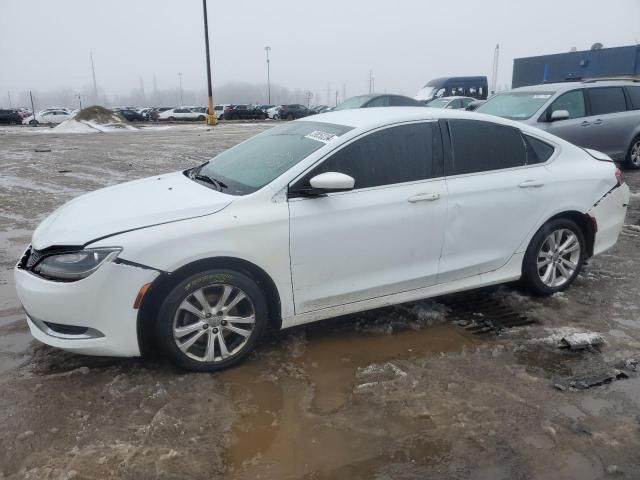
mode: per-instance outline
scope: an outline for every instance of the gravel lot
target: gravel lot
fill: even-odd
[[[226,123],[214,128],[196,125],[149,127],[141,131],[100,134],[58,134],[47,128],[0,128],[0,479],[136,479],[258,479],[565,479],[638,478],[640,470],[640,206],[640,172],[625,172],[633,194],[626,224],[617,247],[591,261],[570,290],[547,299],[532,298],[512,287],[487,289],[353,315],[269,335],[260,348],[242,366],[217,374],[187,374],[159,360],[93,358],[68,354],[31,341],[14,289],[11,271],[39,221],[58,206],[79,194],[120,182],[193,166],[274,123]],[[598,331],[606,343],[598,349],[573,351],[558,349],[560,339],[569,333]],[[595,378],[615,377],[610,383],[585,389],[572,388]],[[498,334],[486,327],[493,322],[508,326]]]

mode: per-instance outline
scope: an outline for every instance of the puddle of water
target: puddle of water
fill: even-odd
[[[255,357],[239,367],[222,373],[221,377],[230,388],[230,397],[249,410],[233,427],[234,442],[226,453],[226,464],[232,474],[240,474],[239,478],[254,478],[259,471],[263,476],[277,478],[303,478],[313,472],[312,478],[367,478],[360,475],[391,463],[414,462],[427,463],[441,457],[447,449],[446,445],[423,438],[416,438],[397,450],[389,445],[390,430],[417,433],[430,426],[429,419],[390,418],[387,412],[382,423],[376,411],[359,411],[363,426],[356,427],[342,415],[342,409],[353,408],[352,391],[358,381],[355,377],[356,369],[377,363],[404,359],[429,353],[456,352],[478,340],[451,325],[439,325],[415,331],[401,331],[392,335],[323,330],[319,328],[308,328],[305,340],[294,336],[293,342],[284,337],[282,347],[266,363]],[[276,364],[277,373],[270,372],[266,364]]]

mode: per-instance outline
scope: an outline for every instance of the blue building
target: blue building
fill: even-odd
[[[640,79],[640,45],[579,51],[514,59],[512,82],[512,88],[575,79],[587,79],[603,77],[632,77]]]

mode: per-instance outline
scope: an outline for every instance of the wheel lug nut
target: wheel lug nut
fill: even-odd
[[[208,328],[208,324],[207,326],[206,324],[201,327],[205,330]]]
[[[206,316],[206,318],[211,318],[212,316],[212,314],[211,313],[207,313]]]
[[[221,325],[225,326],[227,325],[227,321],[226,320],[222,320],[221,323]]]
[[[217,328],[213,328],[213,333],[218,333],[218,329]]]

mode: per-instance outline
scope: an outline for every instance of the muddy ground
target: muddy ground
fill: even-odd
[[[213,130],[199,125],[151,127],[139,132],[62,135],[45,128],[1,128],[0,137],[0,479],[184,479],[562,479],[640,478],[640,372],[634,371],[640,350],[640,172],[625,173],[633,194],[625,228],[617,247],[589,263],[573,287],[563,294],[544,299],[532,298],[511,286],[455,295],[354,315],[270,335],[244,365],[219,374],[187,374],[159,360],[111,359],[75,356],[32,341],[15,294],[11,269],[28,243],[33,229],[53,209],[79,194],[119,182],[192,166],[267,127],[269,123],[223,124]],[[575,352],[557,348],[565,334],[584,331],[600,332],[606,343],[598,349]],[[622,378],[584,390],[570,387],[597,376]],[[504,326],[497,334],[490,325]]]

